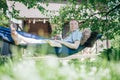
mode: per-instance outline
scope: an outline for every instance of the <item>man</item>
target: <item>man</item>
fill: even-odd
[[[70,31],[68,32],[70,32],[67,37],[62,40],[64,41],[59,40],[55,40],[58,42],[72,49],[77,49],[79,47],[82,36],[82,32],[79,31],[79,29],[78,22],[75,20],[71,20],[70,23]]]
[[[78,22],[75,20],[71,20],[69,24],[70,24],[70,32],[69,30],[68,34],[64,39],[60,40],[43,39],[37,39],[29,37],[25,37],[17,32],[14,28],[12,24],[10,27],[11,27],[11,35],[16,44],[16,45],[27,44],[32,44],[30,43],[35,44],[33,43],[38,44],[44,44],[49,42],[47,41],[51,41],[54,45],[54,42],[55,44],[54,48],[55,46],[55,51],[58,57],[59,56],[68,56],[78,52],[78,50],[81,50],[85,47],[83,46],[80,47],[82,36],[83,35],[82,32],[79,31],[79,29]],[[57,46],[55,42],[57,42],[57,44],[60,46]]]
[[[82,34],[79,30],[78,22],[75,20],[71,20],[70,23],[70,30],[68,36],[62,40],[52,40],[55,41],[70,48],[73,49],[77,49],[79,47],[81,38],[82,38]],[[10,28],[11,26],[11,35],[17,45],[19,44],[23,44],[36,43],[42,43],[40,44],[44,43],[47,43],[47,41],[39,39],[39,40],[31,38],[27,38],[17,33],[14,28],[12,24],[11,24]]]

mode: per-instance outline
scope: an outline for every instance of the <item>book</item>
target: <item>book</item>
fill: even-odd
[[[54,40],[46,40],[49,45],[53,47],[62,47],[62,45]]]

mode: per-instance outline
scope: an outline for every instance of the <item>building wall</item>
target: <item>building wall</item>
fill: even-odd
[[[48,38],[51,37],[52,29],[50,23],[47,21],[44,23],[42,21],[36,22],[35,23],[31,22],[32,23],[26,22],[25,23],[26,26],[23,28],[28,30],[25,30],[26,32],[38,35],[44,37]]]

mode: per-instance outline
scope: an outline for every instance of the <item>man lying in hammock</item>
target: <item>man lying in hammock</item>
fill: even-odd
[[[81,46],[79,45],[83,45],[90,36],[91,32],[90,30],[86,29],[83,33],[79,31],[79,29],[78,22],[75,20],[71,20],[70,23],[70,30],[68,36],[62,40],[56,40],[44,39],[40,39],[28,38],[21,35],[17,32],[12,23],[10,26],[11,30],[11,35],[16,45],[29,44],[36,44],[34,43],[39,44],[44,44],[49,43],[50,45],[55,47],[56,52],[57,56],[68,56],[78,52],[78,51],[83,49],[84,47],[85,49],[85,46]],[[83,39],[83,34],[84,35],[87,35],[85,36],[84,37]],[[54,45],[56,41],[56,43],[58,44]]]
[[[77,21],[73,20],[71,21],[70,22],[70,32],[67,37],[62,40],[54,40],[52,41],[56,41],[56,42],[66,46],[72,49],[77,49],[79,47],[81,38],[82,38],[82,32],[80,32],[78,28],[79,28],[78,23]],[[23,44],[38,43],[43,43],[41,44],[49,42],[46,40],[48,39],[44,40],[40,39],[42,40],[39,39],[39,40],[31,38],[28,38],[23,36],[19,34],[18,34],[13,25],[13,24],[10,25],[11,31],[11,35],[14,40],[16,45]]]

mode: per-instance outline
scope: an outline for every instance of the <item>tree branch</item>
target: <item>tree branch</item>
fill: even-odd
[[[84,23],[89,19],[97,14],[101,14],[105,13],[105,17],[106,16],[111,12],[118,8],[120,8],[120,4],[118,4],[118,5],[111,9],[107,12],[101,12],[95,13],[89,16],[89,18],[80,22],[80,23]]]
[[[87,20],[96,15],[99,14],[108,13],[106,12],[98,12],[93,14],[89,16],[88,17],[88,18],[78,23],[85,23]]]
[[[106,16],[111,12],[118,8],[120,8],[120,4],[119,4],[113,8],[106,13]]]

